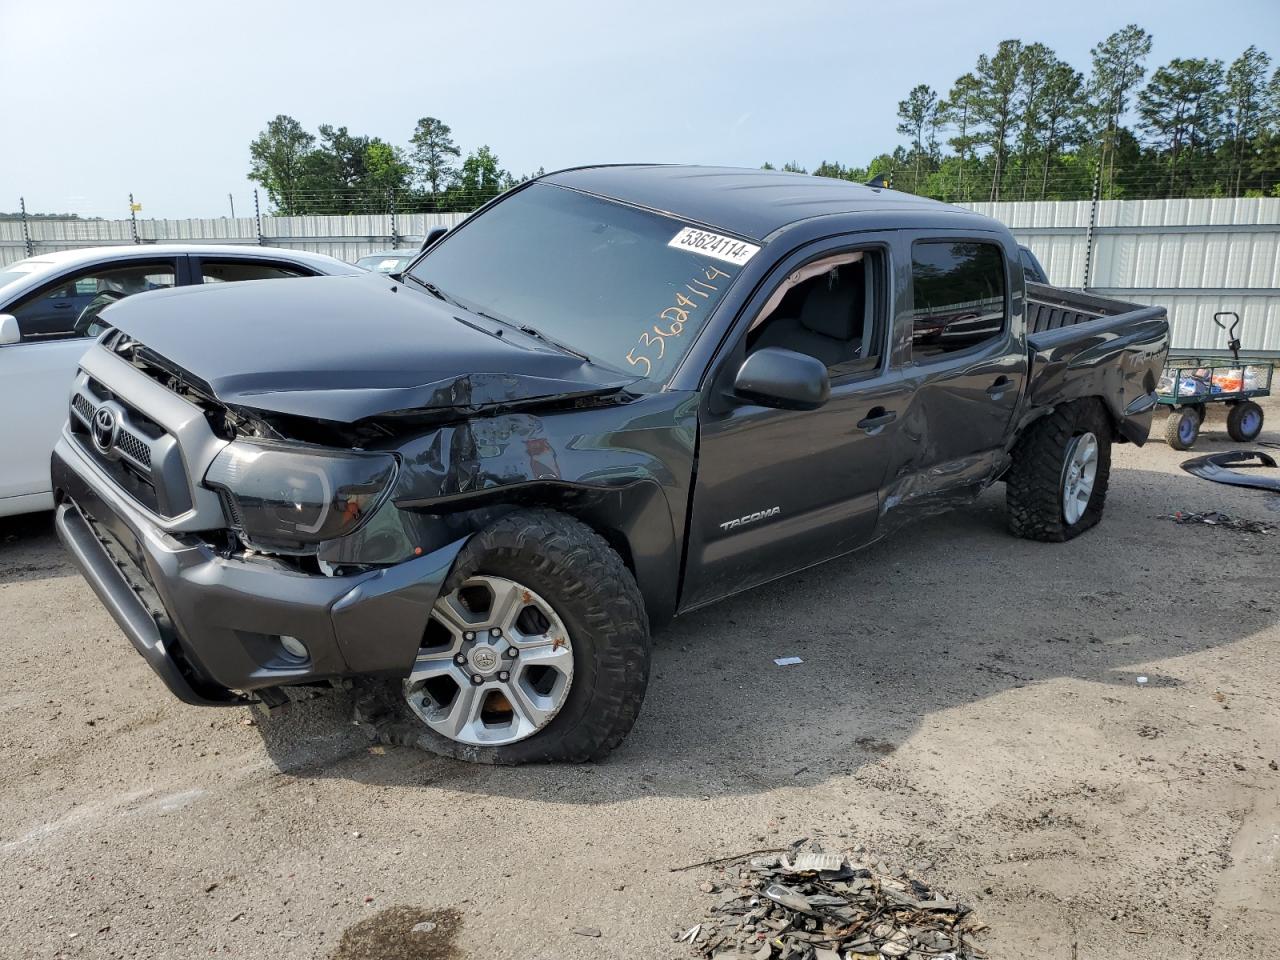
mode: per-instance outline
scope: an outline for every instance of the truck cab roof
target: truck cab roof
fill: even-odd
[[[584,167],[550,173],[542,181],[638,206],[761,241],[796,223],[822,217],[860,213],[912,215],[917,226],[970,226],[986,230],[998,225],[993,220],[955,206],[909,194],[838,179],[773,170],[708,166],[640,164]]]

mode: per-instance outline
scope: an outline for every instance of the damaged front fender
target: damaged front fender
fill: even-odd
[[[548,507],[572,515],[600,533],[621,556],[635,576],[654,624],[674,615],[697,431],[695,395],[670,392],[617,402],[540,412],[517,411],[464,419],[428,428],[398,444],[400,468],[392,495],[357,534],[323,545],[319,558],[332,565],[395,564],[465,538],[509,511],[523,507]]]

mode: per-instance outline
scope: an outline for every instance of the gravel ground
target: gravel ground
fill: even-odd
[[[681,619],[659,634],[648,701],[632,737],[604,764],[491,770],[367,743],[340,696],[304,703],[282,717],[184,707],[164,691],[64,559],[47,515],[0,522],[0,956],[20,957],[524,958],[669,958],[687,955],[670,934],[699,920],[713,900],[698,885],[721,876],[714,867],[672,873],[671,867],[810,837],[903,865],[976,907],[993,958],[1280,957],[1280,675],[1279,533],[1253,535],[1156,519],[1169,511],[1213,511],[1280,524],[1280,496],[1197,481],[1177,468],[1187,456],[1156,443],[1117,451],[1107,515],[1100,528],[1065,546],[1022,542],[1006,536],[1000,487],[969,509],[920,524],[879,545]],[[1211,421],[1196,453],[1229,447],[1222,425]],[[1270,403],[1267,439],[1280,441],[1280,404]],[[777,668],[774,657],[800,655],[803,665]]]

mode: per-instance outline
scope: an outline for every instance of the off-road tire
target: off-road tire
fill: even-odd
[[[1227,418],[1227,431],[1232,440],[1243,443],[1255,441],[1262,431],[1263,421],[1263,410],[1256,402],[1246,400],[1232,405],[1229,410]],[[1246,429],[1246,420],[1252,414],[1252,430]]]
[[[474,535],[459,554],[441,592],[446,595],[477,574],[508,578],[529,587],[551,604],[569,631],[574,657],[573,681],[564,705],[545,728],[524,740],[502,746],[476,746],[457,742],[430,730],[405,701],[402,680],[364,682],[356,693],[355,716],[380,742],[420,748],[426,751],[468,761],[506,765],[536,762],[584,762],[601,758],[621,743],[636,721],[648,682],[651,649],[648,622],[641,594],[632,575],[619,556],[599,534],[572,517],[547,509],[528,509],[508,514]]]
[[[1099,523],[1104,508],[1109,478],[1111,438],[1111,425],[1107,413],[1096,400],[1083,400],[1064,405],[1032,424],[1014,448],[1012,464],[1005,476],[1008,530],[1020,538],[1049,542],[1061,542],[1072,539]],[[1076,524],[1068,524],[1063,513],[1064,467],[1072,439],[1086,432],[1094,434],[1099,444],[1098,461],[1092,494],[1085,510]]]
[[[1183,451],[1191,449],[1197,441],[1204,416],[1202,409],[1198,410],[1194,405],[1171,411],[1164,424],[1164,437],[1167,444],[1173,449]],[[1183,424],[1189,424],[1184,431]]]

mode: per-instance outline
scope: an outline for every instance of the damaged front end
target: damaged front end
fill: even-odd
[[[674,609],[679,554],[663,484],[687,491],[696,429],[692,402],[676,394],[634,394],[614,385],[575,385],[561,394],[545,395],[547,384],[461,374],[431,395],[468,401],[459,405],[389,410],[350,421],[301,416],[296,396],[282,410],[225,401],[217,389],[115,330],[84,359],[70,420],[52,460],[60,534],[87,579],[134,645],[179,698],[201,704],[243,702],[242,692],[277,702],[279,687],[321,684],[352,676],[402,676],[411,668],[440,590],[468,536],[508,511],[532,503],[564,509],[599,528],[645,578],[657,617]],[[105,448],[94,433],[94,416],[104,408],[119,416],[118,433]],[[180,449],[176,473],[145,453]],[[168,493],[181,488],[191,494],[167,514]]]

